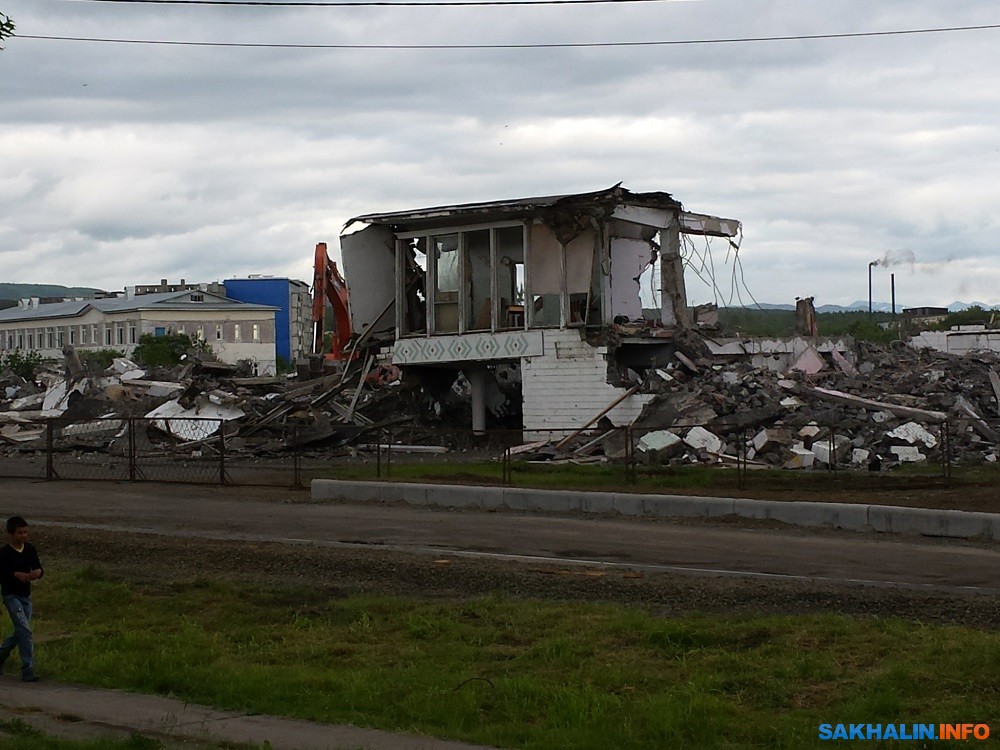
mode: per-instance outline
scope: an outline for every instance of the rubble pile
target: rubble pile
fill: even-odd
[[[745,358],[719,361],[707,355],[693,360],[679,355],[675,364],[644,372],[641,391],[655,393],[631,429],[636,460],[657,464],[720,463],[745,461],[749,464],[793,469],[834,466],[879,469],[909,462],[942,461],[947,454],[953,462],[976,463],[997,461],[1000,391],[1000,358],[989,351],[959,356],[899,345],[887,350],[859,343],[855,352],[806,352],[785,373],[751,365]],[[525,457],[577,460],[598,457],[621,460],[626,457],[625,435],[605,419],[586,431],[527,449]]]
[[[995,463],[1000,430],[1000,357],[987,351],[959,356],[900,345],[887,349],[861,344],[822,352],[810,347],[780,368],[766,358],[714,354],[706,348],[678,347],[671,363],[623,373],[633,386],[582,428],[554,439],[520,445],[510,455],[536,460],[613,461],[633,457],[651,464],[734,463],[795,469],[833,466],[877,469],[912,462]],[[173,368],[144,369],[128,359],[116,358],[109,369],[95,372],[67,347],[65,365],[39,367],[31,380],[7,371],[0,373],[0,453],[47,450],[50,424],[57,451],[103,451],[117,456],[133,451],[213,456],[224,439],[226,452],[264,458],[290,451],[305,455],[329,456],[375,445],[391,434],[392,443],[446,449],[467,447],[471,412],[469,383],[462,374],[438,368],[412,369],[405,374],[392,365],[376,365],[373,355],[356,358],[344,370],[300,382],[292,376],[252,377],[248,368],[193,357]],[[496,365],[485,398],[494,428],[520,425],[520,377],[516,366]],[[636,392],[653,395],[627,433],[610,422],[612,407]]]
[[[292,452],[306,456],[327,457],[351,452],[355,448],[371,448],[390,437],[394,444],[466,447],[471,416],[470,385],[462,374],[436,368],[404,374],[392,365],[376,364],[374,354],[365,353],[326,375],[300,380],[294,376],[252,377],[250,366],[231,365],[190,353],[182,364],[168,368],[144,368],[126,358],[116,358],[106,371],[79,359],[72,347],[66,347],[63,366],[48,364],[37,367],[31,380],[8,371],[0,372],[0,453],[12,454],[48,450],[49,425],[53,432],[52,449],[59,452],[103,452],[120,456],[131,450],[144,455],[184,455],[209,458],[218,454],[219,440],[225,440],[225,453],[263,459]],[[486,398],[495,424],[520,423],[519,375],[506,366],[496,365]]]

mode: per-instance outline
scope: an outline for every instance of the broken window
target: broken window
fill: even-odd
[[[532,298],[531,325],[535,327],[550,327],[566,325],[583,325],[589,320],[592,303],[599,309],[599,295],[593,290],[594,276],[594,257],[596,246],[596,236],[592,229],[585,230],[563,245],[548,226],[537,224],[532,226],[529,264]]]
[[[397,276],[402,278],[402,296],[403,304],[400,305],[401,331],[403,335],[427,333],[427,307],[425,283],[427,268],[426,243],[425,238],[416,238],[409,240],[403,240],[397,244],[400,255],[397,268]]]
[[[497,256],[496,276],[499,301],[499,312],[498,329],[515,329],[524,327],[524,231],[522,226],[503,228],[496,230]]]
[[[659,308],[660,293],[658,267],[658,247],[654,240],[656,232],[654,228],[628,222],[619,221],[612,224],[611,231],[612,235],[609,244],[609,294],[610,316],[612,320],[624,318],[630,321],[643,319],[643,308]],[[655,317],[659,318],[658,311]]]
[[[431,243],[435,251],[435,262],[434,273],[435,285],[434,308],[434,333],[453,333],[459,331],[459,304],[460,270],[459,234],[432,237]]]
[[[479,230],[465,233],[465,244],[467,276],[467,292],[465,306],[466,329],[474,331],[491,331],[492,307],[490,265],[491,261],[490,230]]]

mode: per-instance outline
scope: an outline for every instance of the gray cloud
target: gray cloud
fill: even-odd
[[[633,190],[668,190],[692,209],[740,218],[746,227],[742,269],[753,296],[769,302],[815,293],[818,303],[848,302],[867,296],[867,263],[901,247],[913,253],[913,269],[877,269],[879,278],[897,270],[898,295],[909,304],[945,304],[962,295],[1000,303],[1000,272],[996,268],[1000,93],[991,79],[1000,62],[999,31],[905,37],[727,45],[575,50],[390,51],[217,49],[12,40],[0,57],[0,164],[0,261],[9,280],[121,287],[164,277],[209,280],[250,273],[290,274],[308,280],[310,249],[318,239],[334,244],[342,223],[358,213],[517,196],[597,189],[621,181]],[[973,0],[818,4],[776,0],[719,0],[627,6],[511,9],[250,9],[104,5],[43,0],[6,2],[22,34],[294,43],[432,43],[592,41],[784,35],[990,23],[989,11]],[[694,300],[714,294],[691,279]],[[733,268],[719,265],[716,273],[729,284]]]

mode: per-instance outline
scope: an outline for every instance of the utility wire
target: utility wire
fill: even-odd
[[[17,34],[17,38],[54,41],[71,41],[130,44],[211,47],[298,49],[354,49],[377,50],[462,50],[485,49],[563,49],[672,46],[838,39],[878,37],[1000,29],[1000,24],[970,26],[929,28],[890,31],[778,36],[622,42],[535,43],[477,44],[317,44],[295,43],[252,43],[127,39]]]
[[[681,0],[428,0],[424,2],[417,0],[353,0],[335,1],[313,0],[282,2],[278,0],[75,0],[81,2],[134,4],[187,5],[216,6],[276,7],[366,7],[379,6],[383,7],[402,6],[418,7],[477,6],[556,5],[652,3],[677,2]]]

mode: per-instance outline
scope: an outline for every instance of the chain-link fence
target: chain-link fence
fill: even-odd
[[[59,480],[149,481],[231,485],[303,487],[317,477],[607,489],[611,487],[653,492],[704,486],[716,490],[838,488],[872,489],[948,486],[954,465],[952,425],[948,422],[922,427],[906,439],[861,441],[834,425],[811,424],[795,431],[746,427],[723,429],[717,424],[689,424],[667,430],[632,427],[587,428],[548,426],[543,430],[462,430],[401,425],[317,432],[313,425],[289,425],[260,432],[216,419],[107,417],[89,420],[50,419],[36,425],[32,438],[11,446],[0,457],[0,476]]]
[[[722,431],[714,424],[688,424],[668,430],[630,427],[585,429],[550,426],[543,430],[493,430],[477,433],[467,430],[440,429],[425,438],[437,438],[436,442],[413,445],[411,428],[390,427],[370,431],[371,442],[363,446],[373,479],[390,480],[480,482],[508,485],[550,485],[549,477],[573,474],[579,479],[590,475],[602,487],[662,488],[696,486],[741,489],[790,489],[796,487],[878,489],[941,487],[950,485],[954,462],[952,428],[948,421],[922,428],[910,444],[903,439],[865,444],[835,425],[811,424],[800,433],[747,427]],[[420,464],[432,464],[431,470],[418,468]]]
[[[148,481],[226,485],[239,483],[284,486],[302,486],[298,471],[300,455],[293,438],[278,437],[272,446],[254,445],[252,455],[245,454],[246,442],[239,436],[237,426],[216,419],[180,418],[127,418],[106,417],[87,420],[48,419],[39,425],[36,436],[17,445],[0,457],[0,476],[52,480]],[[252,473],[247,469],[266,464],[267,471]]]

